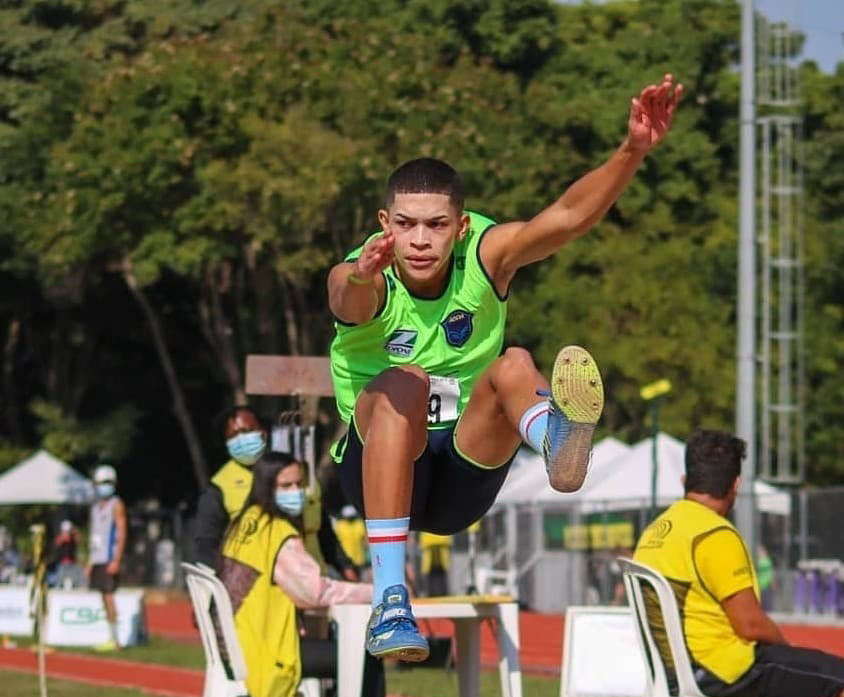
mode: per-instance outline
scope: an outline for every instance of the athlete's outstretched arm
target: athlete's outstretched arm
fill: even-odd
[[[386,290],[382,271],[392,263],[394,256],[394,236],[386,231],[385,233],[368,241],[363,248],[359,257],[351,262],[342,262],[334,266],[329,274],[328,283],[329,306],[334,316],[345,323],[360,324],[368,321],[374,317],[384,300]]]
[[[585,233],[603,216],[624,190],[647,153],[660,142],[670,128],[677,104],[684,90],[680,83],[675,86],[671,75],[667,74],[660,85],[650,85],[632,100],[628,122],[628,134],[621,146],[604,164],[575,181],[557,201],[529,221],[502,224],[485,238],[481,253],[486,267],[501,289],[506,289],[514,273],[523,266],[548,257],[571,240]]]

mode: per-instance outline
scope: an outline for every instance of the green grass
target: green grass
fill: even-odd
[[[92,693],[99,697],[148,697],[148,694],[136,690],[98,686],[94,687],[89,684],[79,683],[69,681],[48,679],[47,688],[49,697],[91,697]],[[0,681],[3,697],[37,697],[39,693],[39,681],[37,676],[13,671],[0,671]]]
[[[387,666],[387,690],[389,694],[410,697],[458,697],[458,679],[456,670],[413,666],[399,668]],[[74,647],[57,647],[63,651],[99,656],[104,658],[117,657],[122,659],[199,669],[204,669],[204,658],[201,646],[197,644],[175,642],[155,637],[147,644],[123,649],[119,653],[99,654],[90,649]],[[528,694],[532,697],[559,697],[559,678],[523,675],[523,694]],[[485,697],[497,697],[501,694],[498,670],[484,670],[481,674],[481,694]],[[63,684],[54,692],[50,685],[50,697],[86,697],[91,694],[91,687],[80,687],[69,682],[55,681]],[[31,687],[28,691],[15,692],[15,688],[10,692],[3,691],[3,697],[31,697],[37,694],[37,680],[31,676],[23,676]],[[98,686],[97,697],[133,697],[142,693],[129,690],[116,689],[101,690]],[[4,679],[8,673],[0,673]],[[18,642],[21,646],[27,642]]]
[[[151,637],[148,643],[136,646],[126,647],[117,652],[107,653],[100,653],[86,647],[56,647],[60,650],[75,653],[81,653],[105,658],[116,657],[121,659],[175,666],[202,670],[206,666],[202,646],[197,643],[186,643],[170,641],[159,637]]]
[[[457,670],[447,670],[436,668],[411,667],[402,669],[387,668],[387,691],[389,695],[399,695],[409,697],[459,697]],[[534,697],[559,697],[559,678],[528,676],[522,675],[522,693]],[[497,697],[501,695],[499,674],[497,670],[485,670],[481,672],[480,694],[486,697]]]
[[[204,669],[205,663],[202,646],[198,643],[186,643],[172,641],[158,637],[151,637],[147,644],[123,648],[119,652],[101,653],[89,647],[54,646],[56,650],[69,653],[76,653],[106,658],[112,657],[128,660],[160,664],[187,668]],[[21,647],[32,645],[32,641],[25,638],[15,637],[16,644]]]

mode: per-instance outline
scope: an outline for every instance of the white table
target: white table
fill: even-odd
[[[508,597],[490,596],[448,596],[436,598],[419,598],[412,602],[414,616],[418,619],[444,618],[454,620],[457,645],[457,665],[460,697],[480,697],[480,630],[483,619],[492,618],[498,620],[499,671],[502,697],[521,697],[521,673],[519,659],[519,627],[518,604]],[[361,697],[366,628],[372,608],[365,604],[333,605],[328,612],[337,625],[338,673],[338,697]]]

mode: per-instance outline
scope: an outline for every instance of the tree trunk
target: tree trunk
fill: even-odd
[[[240,370],[238,366],[238,354],[232,338],[234,333],[230,323],[226,317],[221,302],[221,284],[225,280],[217,278],[217,269],[210,265],[205,274],[202,293],[199,306],[202,330],[205,337],[218,359],[229,384],[235,404],[246,404],[246,395]],[[227,269],[220,269],[225,273]]]
[[[275,273],[259,261],[257,247],[252,244],[244,244],[243,249],[244,265],[248,274],[244,282],[237,285],[237,307],[247,300],[248,294],[247,285],[253,295],[249,301],[254,303],[255,317],[253,324],[259,334],[256,342],[250,342],[250,328],[242,324],[239,329],[244,345],[257,345],[262,353],[279,354],[279,340],[276,314],[277,304],[276,300]],[[237,316],[242,317],[243,312]]]
[[[318,330],[313,317],[309,316],[309,311],[303,291],[292,276],[282,272],[280,276],[280,282],[285,292],[284,313],[286,330],[291,354],[298,355],[312,355],[314,343],[314,334]],[[318,415],[319,397],[306,395],[299,395],[298,400],[298,405],[303,423],[310,424],[315,423]]]
[[[131,262],[128,258],[124,258],[122,268],[123,277],[129,289],[141,308],[150,329],[155,347],[171,393],[175,412],[181,426],[187,445],[199,489],[204,488],[208,480],[208,471],[199,440],[188,409],[184,394],[178,379],[160,321],[154,309],[135,278]]]
[[[9,322],[3,355],[3,391],[5,395],[5,419],[8,432],[14,442],[22,441],[19,412],[14,378],[15,372],[15,354],[20,335],[20,319],[14,318]]]

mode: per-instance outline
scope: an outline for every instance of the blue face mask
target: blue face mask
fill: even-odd
[[[305,491],[302,489],[294,490],[276,490],[275,495],[275,501],[280,510],[291,516],[300,516],[303,510],[305,501]]]
[[[226,441],[227,448],[230,456],[238,462],[244,465],[253,465],[264,453],[266,446],[263,433],[259,431],[251,431],[234,436]]]
[[[111,497],[115,491],[115,485],[112,483],[96,483],[95,486],[95,490],[97,497],[103,499]]]

